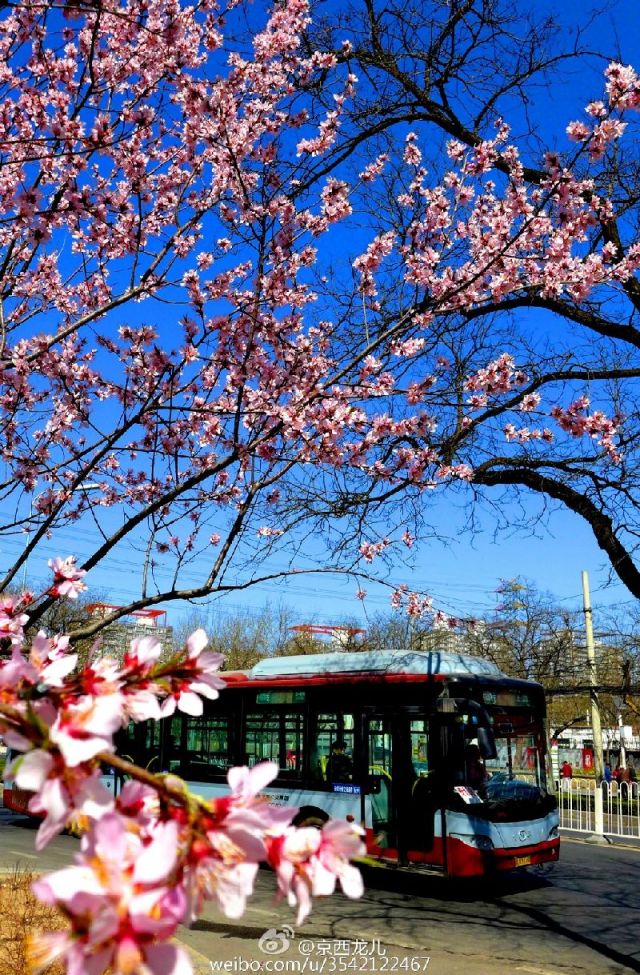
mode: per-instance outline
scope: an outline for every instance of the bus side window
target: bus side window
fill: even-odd
[[[183,762],[187,761],[186,730],[186,726],[183,722],[183,715],[178,715],[168,719],[169,723],[166,732],[164,758],[164,766],[166,771],[173,772],[183,776],[187,768],[183,768]]]
[[[245,748],[250,766],[268,760],[278,763],[280,774],[285,777],[300,778],[303,756],[302,742],[303,714],[297,711],[284,712],[279,710],[270,711],[265,709],[259,712],[248,714],[246,719],[245,740]]]
[[[311,736],[313,747],[309,769],[311,780],[318,784],[323,783],[328,784],[328,770],[332,743],[339,741],[344,742],[346,753],[352,761],[354,754],[354,730],[355,724],[353,712],[323,712],[315,715],[315,728],[312,723]]]
[[[279,764],[280,753],[280,723],[278,713],[263,712],[248,714],[246,719],[245,740],[245,749],[249,759],[249,765],[252,766],[266,760],[273,761]]]
[[[303,715],[299,712],[288,712],[283,715],[284,729],[284,746],[285,752],[284,759],[280,756],[280,769],[286,771],[289,777],[298,778],[302,775],[303,751]]]
[[[231,764],[229,726],[230,720],[228,715],[215,715],[217,716],[185,717],[186,731],[186,755],[183,756],[182,765],[184,777],[197,781],[209,781],[225,774]]]

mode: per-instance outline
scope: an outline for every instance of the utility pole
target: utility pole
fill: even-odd
[[[604,776],[604,767],[602,741],[601,719],[597,689],[598,684],[593,631],[592,609],[590,602],[588,572],[582,571],[583,598],[588,672],[588,681],[590,689],[590,704],[591,724],[594,746],[594,760],[596,781],[601,782]]]
[[[595,775],[595,837],[599,839],[604,835],[603,799],[603,788],[604,768],[601,721],[597,689],[597,673],[593,632],[592,610],[590,600],[588,576],[587,571],[582,571],[583,604],[585,620],[585,628],[590,698],[591,727],[593,736]]]
[[[619,764],[622,769],[626,768],[626,756],[623,732],[623,718],[621,712],[618,715],[619,743]]]

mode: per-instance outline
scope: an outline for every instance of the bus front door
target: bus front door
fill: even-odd
[[[393,774],[394,770],[393,751],[393,720],[391,715],[373,714],[365,718],[365,739],[367,751],[368,772],[369,776],[373,838],[374,845],[384,853],[388,851],[392,856],[397,847],[396,812],[393,791]]]
[[[424,852],[431,851],[433,847],[435,802],[430,789],[428,758],[428,726],[425,719],[409,713],[396,714],[378,713],[369,715],[365,718],[365,729],[372,815],[372,823],[375,845],[383,853],[406,862],[410,850]]]

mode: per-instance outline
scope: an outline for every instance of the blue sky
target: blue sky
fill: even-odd
[[[575,610],[581,607],[581,570],[588,570],[596,622],[598,606],[633,602],[624,586],[610,580],[611,572],[588,528],[579,517],[560,509],[552,513],[546,529],[541,521],[538,533],[493,536],[493,524],[487,520],[485,531],[473,537],[462,531],[461,517],[454,507],[442,505],[441,510],[447,533],[445,540],[414,548],[415,566],[395,566],[392,579],[432,594],[436,606],[454,615],[480,617],[492,611],[498,599],[495,592],[501,580],[520,576],[532,582],[539,591],[551,593],[561,605]],[[348,620],[366,628],[367,617],[389,611],[389,589],[364,581],[367,596],[364,605],[354,596],[358,586],[355,579],[324,574],[316,577],[294,577],[280,584],[273,583],[212,599],[208,604],[216,613],[259,612],[265,604],[289,606],[296,622],[340,623]],[[140,568],[134,559],[128,560],[121,554],[91,572],[87,580],[96,597],[117,604],[125,603],[139,594]],[[29,562],[28,583],[35,588],[46,582],[46,557],[76,553],[80,559],[95,537],[89,524],[64,529],[42,550],[42,556]],[[187,604],[167,603],[168,623],[177,624],[194,609]],[[18,538],[1,542],[0,557],[7,560],[19,550],[21,543]],[[284,563],[280,557],[273,563],[276,568]]]

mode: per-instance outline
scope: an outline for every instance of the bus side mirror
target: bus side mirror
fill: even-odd
[[[381,790],[381,786],[382,778],[380,775],[368,775],[366,782],[366,794],[380,794]]]
[[[478,746],[481,754],[484,759],[497,759],[497,752],[494,735],[490,729],[481,726],[477,728],[477,736]]]

